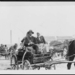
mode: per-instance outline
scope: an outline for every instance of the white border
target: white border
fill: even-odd
[[[68,6],[72,5],[70,6],[75,6],[75,2],[64,2],[66,3],[62,2],[0,2],[0,6],[54,6],[52,5],[57,6],[55,5],[60,6],[58,5],[62,6],[63,5]],[[71,71],[65,70],[66,71],[60,70],[61,71],[57,70],[47,70],[49,71],[45,70],[47,71],[39,70],[40,71],[34,70],[36,71],[32,70],[34,71],[30,70],[28,71],[24,70],[26,71],[19,70],[15,71],[17,70],[14,71],[10,70],[0,70],[0,74],[75,74],[75,71],[73,70],[69,70]]]
[[[67,6],[75,6],[75,1],[73,2],[63,2],[65,1],[61,2],[60,1],[58,2],[54,2],[56,1],[52,2],[54,1],[48,2],[40,2],[42,1],[38,2],[37,1],[35,2],[14,2],[10,1],[12,2],[8,1],[10,2],[0,2],[0,6],[64,6],[62,5]]]

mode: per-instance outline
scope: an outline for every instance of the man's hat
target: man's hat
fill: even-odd
[[[37,34],[40,34],[38,31]]]
[[[31,30],[30,29],[27,33],[29,34],[30,33],[34,34],[35,33]]]

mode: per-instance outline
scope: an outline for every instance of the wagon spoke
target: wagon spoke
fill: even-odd
[[[23,64],[23,69],[28,70],[32,70],[32,67],[29,61],[27,60],[25,60]]]

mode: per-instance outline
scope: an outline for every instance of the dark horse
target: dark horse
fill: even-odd
[[[69,42],[69,44],[67,54],[67,58],[69,61],[73,61],[75,56],[75,40],[73,40]],[[70,70],[71,68],[71,64],[73,63],[68,63],[67,65],[67,69]]]

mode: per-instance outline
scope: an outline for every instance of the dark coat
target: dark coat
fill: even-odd
[[[24,45],[27,46],[28,46],[28,42],[29,44],[31,40],[34,44],[37,44],[37,42],[36,38],[32,36],[33,37],[27,38],[28,37],[23,38],[21,42],[23,43],[24,41]]]
[[[37,44],[36,46],[37,42],[36,38],[32,36],[33,37],[29,38],[26,37],[20,42],[24,42],[24,46],[29,47],[31,46],[35,51],[36,54],[38,52],[38,48]],[[28,45],[28,42],[29,44],[31,40],[34,44]]]

